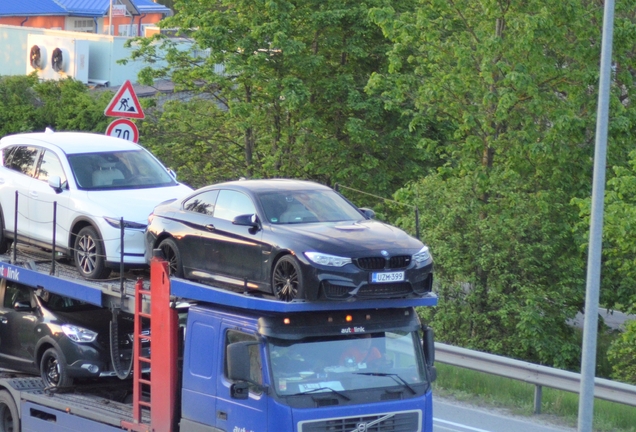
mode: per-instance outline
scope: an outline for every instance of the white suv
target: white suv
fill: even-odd
[[[5,253],[16,234],[16,220],[18,241],[51,249],[55,231],[55,248],[72,258],[81,274],[88,279],[101,279],[107,277],[112,267],[119,268],[122,257],[126,268],[146,265],[144,254],[144,233],[150,213],[157,204],[167,200],[180,197],[190,192],[190,188],[177,182],[166,168],[144,148],[129,141],[98,134],[75,132],[55,132],[48,130],[42,133],[29,133],[6,136],[0,141],[0,253]],[[124,228],[122,252],[121,224],[122,219]]]

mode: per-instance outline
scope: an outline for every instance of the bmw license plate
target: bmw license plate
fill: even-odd
[[[401,271],[397,272],[391,272],[371,273],[371,283],[384,283],[397,282],[404,281],[405,275],[405,271]]]

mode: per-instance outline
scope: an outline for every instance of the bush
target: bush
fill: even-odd
[[[612,343],[608,351],[608,358],[612,365],[612,378],[616,380],[632,384],[636,384],[636,320],[627,322],[625,332],[617,339]]]

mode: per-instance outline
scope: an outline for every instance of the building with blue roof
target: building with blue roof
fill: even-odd
[[[17,26],[59,30],[77,31],[118,36],[132,36],[143,35],[143,28],[149,25],[154,25],[163,18],[172,14],[171,10],[165,6],[150,0],[0,0],[0,24]]]

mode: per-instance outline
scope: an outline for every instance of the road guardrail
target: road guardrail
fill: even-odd
[[[435,343],[435,361],[442,363],[526,382],[535,385],[534,404],[534,412],[538,415],[541,411],[542,386],[580,394],[581,374],[490,354],[440,343]],[[631,406],[636,406],[636,386],[600,378],[595,378],[594,397]]]

